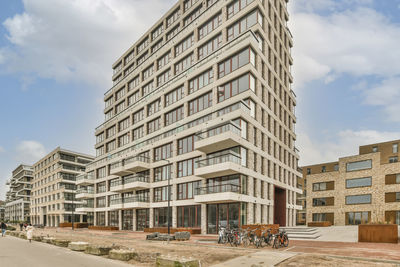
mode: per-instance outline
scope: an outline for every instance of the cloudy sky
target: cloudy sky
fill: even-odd
[[[87,153],[94,154],[94,128],[104,120],[102,96],[111,86],[111,64],[166,11],[174,4],[176,0],[2,0],[0,4],[0,185],[0,199],[4,198],[6,189],[4,185],[12,170],[21,162],[31,164],[58,146]],[[322,161],[331,161],[345,155],[356,154],[359,145],[400,138],[400,48],[400,0],[291,0],[289,5],[290,13],[290,27],[295,39],[293,53],[295,82],[293,88],[298,97],[297,116],[297,145],[301,152],[301,164],[309,164]]]

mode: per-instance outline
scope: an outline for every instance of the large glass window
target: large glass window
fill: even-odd
[[[198,55],[199,59],[201,59],[209,55],[213,52],[220,48],[220,47],[222,43],[222,34],[218,34],[218,35],[200,47],[199,47],[198,51]]]
[[[172,157],[173,145],[174,144],[170,143],[156,148],[154,150],[154,155],[155,161],[160,161],[158,160],[166,159]]]
[[[218,64],[218,78],[221,78],[230,73],[251,62],[254,66],[255,64],[255,55],[254,51],[250,48],[246,48],[237,54],[229,58]]]
[[[230,5],[229,4],[227,10],[228,20],[241,10],[254,1],[255,0],[235,0],[237,1],[233,1]]]
[[[146,228],[149,228],[149,209],[137,209],[136,212],[137,229],[138,231],[142,231]]]
[[[364,187],[368,187],[372,185],[372,177],[365,177],[365,178],[347,179],[346,182],[346,188],[351,188]]]
[[[201,39],[207,35],[221,25],[222,21],[222,15],[223,14],[219,13],[201,26],[200,25],[199,32],[199,39]]]
[[[197,157],[195,158],[194,158],[178,162],[178,167],[177,174],[178,178],[193,175],[194,173],[194,171],[197,167],[197,162],[200,158],[201,157]]]
[[[191,136],[186,137],[178,140],[178,153],[179,155],[193,151],[194,149],[195,135],[191,135]]]
[[[154,202],[157,202],[168,201],[168,186],[163,186],[165,187],[160,187],[154,188]],[[171,187],[170,185],[170,189],[171,191]],[[170,199],[171,201],[171,198]]]
[[[201,185],[201,181],[197,181],[193,182],[178,184],[178,194],[177,196],[178,200],[191,199],[193,199],[197,192],[198,192],[197,187],[198,189]]]
[[[168,215],[168,208],[155,208],[154,211],[154,227],[167,227],[168,225],[168,219],[167,221]],[[172,225],[172,208],[170,208],[169,211],[169,223],[171,227]]]
[[[178,216],[177,217],[177,225],[178,227],[191,228],[200,228],[201,226],[201,205],[197,205],[195,206],[185,206],[177,207]]]
[[[358,195],[346,196],[346,203],[347,205],[356,204],[370,204],[371,202],[371,194],[366,194],[364,195]]]
[[[221,102],[232,97],[250,89],[254,91],[255,91],[255,79],[252,74],[248,73],[244,75],[227,83],[223,85],[218,87],[218,102]]]
[[[171,179],[172,171],[172,165],[170,164],[171,165],[167,165],[155,168],[154,171],[154,179],[157,183],[157,181],[161,181],[169,179]]]
[[[346,168],[347,172],[352,171],[356,171],[361,170],[368,169],[372,168],[372,160],[363,160],[365,161],[351,162],[347,163]]]
[[[251,27],[257,23],[259,23],[262,27],[263,23],[263,18],[261,14],[258,10],[254,10],[254,11],[242,18],[234,24],[228,28],[227,32],[228,34],[228,41],[230,41],[238,36],[242,33],[246,31]]]
[[[199,112],[212,106],[212,97],[213,95],[211,90],[210,92],[203,95],[189,102],[189,116]]]
[[[218,227],[227,227],[231,229],[237,228],[244,223],[240,221],[241,217],[240,211],[240,203],[230,203],[228,204],[211,204],[207,206],[207,219],[208,223],[207,228],[209,234],[217,233]]]
[[[365,224],[369,223],[370,219],[370,213],[369,211],[366,211],[362,212],[347,212],[346,215],[346,225],[352,225]]]
[[[178,101],[183,98],[185,94],[184,91],[185,87],[184,89],[183,85],[178,88],[170,92],[165,95],[165,107],[166,107]]]
[[[186,38],[175,47],[175,56],[178,56],[191,47],[194,43],[194,35],[192,34]]]
[[[181,120],[184,118],[184,106],[181,106],[165,114],[165,126],[171,125],[171,124]]]
[[[214,70],[210,69],[208,70],[194,78],[189,81],[189,94],[193,93],[202,88],[213,82],[213,71]]]
[[[330,198],[313,198],[313,206],[330,206],[334,205],[334,198],[332,197],[328,197]]]

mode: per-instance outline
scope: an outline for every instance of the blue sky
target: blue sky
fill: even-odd
[[[176,0],[24,0],[1,0],[0,6],[0,199],[4,198],[6,190],[5,183],[14,168],[22,162],[31,164],[58,146],[87,153],[94,154],[94,128],[102,122],[103,95],[111,86],[111,64],[173,4]],[[400,138],[400,87],[400,50],[397,46],[400,42],[400,0],[292,0],[289,5],[290,13],[290,27],[295,39],[293,51],[295,82],[292,86],[298,97],[297,116],[297,145],[301,152],[301,165],[334,160],[338,157],[357,153],[358,145]]]

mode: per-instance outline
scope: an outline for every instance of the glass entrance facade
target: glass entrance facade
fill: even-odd
[[[133,230],[133,214],[134,210],[122,210],[122,229],[125,230]]]
[[[215,234],[218,232],[218,228],[220,227],[237,228],[241,225],[247,223],[244,221],[246,217],[245,214],[240,213],[246,213],[246,209],[244,208],[241,209],[241,204],[245,207],[245,203],[225,203],[223,204],[207,204],[207,232],[210,234]]]
[[[136,210],[137,231],[143,231],[145,227],[146,228],[149,228],[149,209],[140,209]]]

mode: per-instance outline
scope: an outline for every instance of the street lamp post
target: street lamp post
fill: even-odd
[[[72,220],[71,218],[72,224],[72,230],[74,230],[74,198],[75,196],[73,192],[72,197]]]

